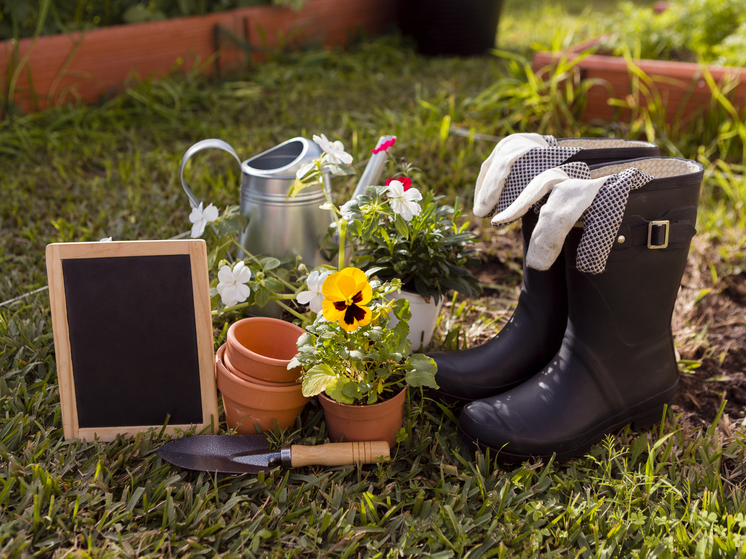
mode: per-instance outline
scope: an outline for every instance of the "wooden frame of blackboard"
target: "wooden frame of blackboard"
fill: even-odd
[[[96,437],[102,441],[112,441],[120,434],[129,436],[155,428],[160,430],[164,424],[142,425],[80,426],[75,382],[76,378],[72,354],[67,302],[63,261],[77,259],[122,259],[129,257],[152,257],[180,255],[188,255],[191,277],[194,325],[197,361],[194,365],[199,375],[199,400],[201,407],[201,421],[167,425],[165,433],[174,434],[177,429],[183,430],[194,427],[199,431],[209,426],[218,427],[217,392],[214,373],[214,352],[206,246],[203,240],[161,240],[79,243],[55,243],[47,246],[46,255],[50,300],[59,384],[64,436],[68,439],[92,440]],[[87,351],[83,344],[77,344],[75,352]]]

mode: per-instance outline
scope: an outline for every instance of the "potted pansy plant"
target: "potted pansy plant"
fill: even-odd
[[[308,397],[317,396],[324,409],[330,436],[333,440],[363,441],[368,440],[386,440],[393,446],[403,421],[403,410],[407,386],[437,388],[435,377],[437,366],[433,360],[423,354],[411,354],[411,344],[408,337],[409,304],[406,300],[390,298],[391,294],[401,288],[397,279],[384,283],[370,278],[359,268],[347,267],[326,276],[321,291],[321,310],[297,342],[298,353],[287,367],[302,367],[302,394]],[[390,322],[395,317],[399,320],[395,327],[390,327]]]

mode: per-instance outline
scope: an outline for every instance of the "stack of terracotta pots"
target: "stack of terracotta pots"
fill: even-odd
[[[305,331],[294,324],[273,318],[261,317],[251,317],[236,322],[229,328],[226,343],[219,348],[216,357],[216,372],[217,385],[222,394],[227,426],[241,434],[255,434],[257,423],[263,431],[271,431],[277,423],[282,430],[291,426],[310,398],[303,397],[299,380],[301,368],[288,370],[287,366],[297,352],[296,342]]]

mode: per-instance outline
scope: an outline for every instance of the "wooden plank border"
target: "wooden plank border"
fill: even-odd
[[[165,21],[115,26],[87,31],[18,41],[18,60],[27,60],[19,72],[14,98],[16,104],[24,111],[43,109],[48,106],[80,101],[96,102],[104,95],[119,91],[129,75],[163,77],[175,69],[189,72],[197,66],[208,75],[218,70],[222,73],[244,66],[248,61],[246,48],[253,49],[252,61],[260,60],[262,48],[275,48],[288,41],[294,45],[342,45],[356,32],[376,33],[397,22],[397,0],[309,0],[300,12],[282,6],[261,6],[238,9],[209,15],[170,19]],[[0,42],[0,77],[7,75],[13,62],[14,44],[10,41]],[[30,71],[32,81],[27,80]]]

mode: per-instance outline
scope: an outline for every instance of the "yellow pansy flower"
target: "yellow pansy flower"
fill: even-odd
[[[324,298],[322,305],[323,316],[330,322],[338,322],[341,328],[348,332],[351,332],[370,323],[372,316],[371,310],[365,306],[372,298],[372,289],[364,272],[357,268],[348,267],[331,275],[324,281],[322,291]]]

